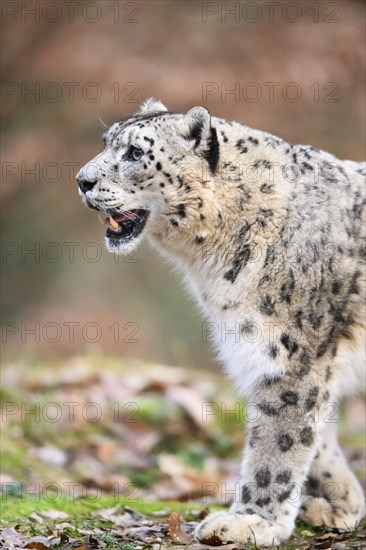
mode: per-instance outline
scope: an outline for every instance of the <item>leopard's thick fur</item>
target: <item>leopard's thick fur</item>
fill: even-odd
[[[239,390],[257,410],[251,413],[238,493],[230,511],[210,514],[196,529],[198,540],[255,541],[259,545],[279,544],[291,535],[297,515],[311,524],[350,529],[365,515],[364,499],[360,485],[348,467],[337,442],[338,400],[365,387],[365,166],[351,161],[342,161],[330,154],[310,146],[292,145],[270,134],[211,116],[205,108],[197,107],[185,114],[171,113],[157,100],[151,99],[144,104],[140,112],[111,126],[105,135],[106,149],[79,171],[78,180],[93,182],[80,193],[89,207],[120,213],[140,208],[150,212],[142,233],[181,269],[207,320],[203,330],[211,334],[228,374],[234,379]],[[124,253],[124,245],[107,238],[107,245],[113,251]],[[140,160],[133,160],[129,154],[132,146],[143,152]]]

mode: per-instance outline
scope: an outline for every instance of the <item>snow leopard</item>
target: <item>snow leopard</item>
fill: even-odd
[[[292,534],[297,517],[313,525],[344,529],[354,528],[366,513],[362,488],[348,466],[337,440],[339,399],[353,395],[365,387],[365,178],[366,164],[339,159],[329,153],[309,145],[291,144],[266,132],[210,115],[207,109],[199,105],[184,113],[168,111],[161,101],[152,98],[145,101],[139,111],[113,124],[103,135],[105,149],[81,168],[76,177],[83,204],[104,214],[106,248],[113,253],[125,254],[146,235],[153,246],[178,267],[204,315],[205,325],[227,373],[240,393],[254,408],[248,422],[242,466],[235,497],[229,510],[210,513],[196,528],[195,539],[208,544],[255,542],[259,546],[279,545]]]

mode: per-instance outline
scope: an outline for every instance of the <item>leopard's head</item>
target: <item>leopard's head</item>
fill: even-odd
[[[216,131],[212,126],[209,112],[204,107],[195,107],[185,114],[172,113],[159,101],[152,98],[144,103],[139,112],[111,126],[103,136],[105,145],[103,151],[81,168],[76,177],[79,187],[79,193],[86,206],[104,213],[105,220],[107,248],[112,252],[125,253],[130,251],[129,243],[138,241],[145,232],[159,241],[176,240],[179,233],[182,241],[190,235],[198,242],[205,237],[210,221],[210,198],[214,189],[214,174],[217,168],[219,151]]]

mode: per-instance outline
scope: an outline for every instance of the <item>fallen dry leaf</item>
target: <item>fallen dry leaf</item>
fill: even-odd
[[[37,513],[36,512],[32,512],[29,516],[29,520],[30,519],[35,522],[40,524],[44,523],[44,519]]]
[[[47,545],[42,542],[33,542],[31,541],[24,546],[24,548],[38,550],[49,550],[50,546]]]
[[[69,517],[70,516],[66,513],[62,511],[51,509],[47,510],[41,511],[38,513],[43,517],[49,519],[65,519]]]
[[[211,546],[220,546],[223,544],[220,538],[215,535],[213,535],[213,536],[206,539],[201,540],[202,545],[203,544],[207,544]],[[226,548],[227,548],[226,544],[225,547]]]
[[[337,537],[337,533],[333,532],[329,532],[324,534],[320,536],[318,536],[317,535],[316,540],[323,540],[332,539]]]
[[[168,534],[173,542],[179,542],[183,543],[188,544],[193,541],[193,536],[184,531],[181,525],[181,519],[179,514],[173,512],[169,517],[168,522]]]
[[[5,548],[12,550],[16,548],[23,548],[24,544],[27,539],[21,535],[12,527],[5,527],[2,531],[0,537],[0,544]]]
[[[210,511],[207,507],[201,510],[200,511],[198,515],[199,520],[203,520],[204,519],[209,515]]]
[[[171,454],[161,453],[158,458],[158,462],[161,472],[169,477],[169,483],[164,487],[163,483],[159,486],[158,497],[162,500],[167,500],[172,499],[172,493],[175,500],[183,500],[194,497],[202,497],[202,489],[205,485],[218,477],[215,463],[207,461],[206,467],[201,471],[193,467],[188,465],[180,458]],[[163,493],[166,488],[166,494]]]
[[[206,429],[210,428],[214,422],[213,416],[209,416],[205,420],[203,414],[203,404],[205,400],[204,396],[196,388],[192,387],[179,386],[175,385],[167,388],[166,394],[167,398],[181,406],[196,424],[199,428]]]
[[[317,537],[316,537],[314,546],[316,550],[327,550],[332,549],[333,542],[337,536],[337,534],[332,532],[330,532]]]

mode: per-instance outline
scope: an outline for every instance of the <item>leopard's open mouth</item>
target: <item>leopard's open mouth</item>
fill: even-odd
[[[106,238],[108,239],[109,245],[114,246],[127,243],[138,236],[142,231],[145,225],[149,212],[143,209],[134,209],[119,213],[112,211],[107,211],[108,216],[104,220],[99,216],[102,224],[106,227]]]

